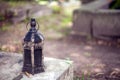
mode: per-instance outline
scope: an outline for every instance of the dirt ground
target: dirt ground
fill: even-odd
[[[84,77],[84,80],[120,80],[120,48],[118,44],[110,44],[100,40],[89,40],[83,37],[76,35],[72,35],[70,34],[65,37],[60,38],[56,39],[45,39],[44,51],[43,51],[45,56],[49,57],[53,57],[62,59],[66,59],[74,61],[74,68],[76,79],[77,80],[81,80],[76,78],[79,77]],[[24,36],[27,31],[25,27],[25,23],[19,23],[19,26],[17,25],[10,26],[9,30],[1,31],[0,32],[0,48],[2,51],[6,51],[13,52],[22,53],[22,40]],[[49,32],[48,36],[50,34]]]
[[[99,45],[95,43],[90,41],[86,42],[79,40],[76,41],[74,38],[74,36],[70,36],[69,38],[61,40],[47,41],[46,41],[45,45],[45,49],[44,49],[46,57],[47,56],[54,57],[56,58],[69,59],[74,61],[74,66],[75,74],[78,76],[82,77],[83,74],[87,76],[85,79],[86,80],[90,79],[91,80],[119,80],[120,78],[110,78],[110,75],[119,75],[120,67],[120,54],[119,56],[120,51],[119,48],[117,48],[113,46],[109,46]],[[70,38],[71,37],[73,38]],[[90,78],[87,78],[88,77]]]

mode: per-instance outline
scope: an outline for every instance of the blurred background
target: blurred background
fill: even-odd
[[[45,36],[44,55],[47,57],[51,57],[63,59],[70,60],[74,61],[74,74],[75,72],[74,80],[120,80],[120,26],[120,0],[0,0],[0,51],[3,52],[9,52],[21,54],[23,53],[23,49],[22,42],[24,37],[28,30],[26,28],[27,23],[29,22],[30,18],[36,18],[36,19],[40,26],[39,31]]]

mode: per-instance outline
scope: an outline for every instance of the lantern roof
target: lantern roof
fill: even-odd
[[[38,33],[38,29],[36,29],[36,21],[33,17],[30,22],[30,25],[31,27],[25,36],[24,41],[27,42],[32,42],[32,39],[34,39],[34,43],[38,43],[43,41],[44,39],[43,35],[39,32]]]

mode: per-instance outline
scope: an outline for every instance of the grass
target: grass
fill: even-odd
[[[77,76],[75,76],[73,80],[85,80],[85,78],[83,74],[81,78]]]
[[[41,5],[47,5],[48,3],[48,1],[47,1],[35,0]]]
[[[23,6],[27,3],[22,1],[15,2],[17,1],[13,2],[15,1],[9,1],[8,4],[12,7]]]
[[[76,77],[75,75],[73,80],[90,80],[89,75],[87,76],[86,77],[83,73],[81,77],[77,76]]]
[[[6,2],[9,6],[14,8],[18,7],[22,7],[28,4],[29,5],[30,4],[34,4],[35,6],[36,2],[34,1],[28,1],[30,2],[26,1],[10,1]]]
[[[10,27],[9,28],[10,24],[8,22],[7,24],[3,24],[0,28],[0,31],[4,31],[2,32],[7,31],[8,31]]]
[[[68,24],[71,23],[71,16],[67,16],[63,14],[53,14],[49,16],[44,16],[38,19],[37,21],[39,22],[40,26],[40,30],[45,34],[47,38],[51,39],[54,38],[52,39],[59,38],[66,36],[68,33],[69,35],[70,29],[70,28]]]
[[[76,78],[75,76],[73,80],[80,80],[80,78],[76,76]]]

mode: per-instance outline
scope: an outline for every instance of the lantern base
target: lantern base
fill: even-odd
[[[46,58],[46,56],[44,60],[45,68],[45,72],[39,74],[35,74],[33,77],[33,75],[27,76],[23,74],[21,79],[20,77],[20,80],[73,80],[73,62],[72,61],[64,60],[57,59],[53,58]],[[14,79],[17,80],[19,79]]]
[[[44,68],[45,67],[38,67],[34,68],[28,67],[23,67],[22,72],[26,72],[32,74],[32,75],[40,73],[45,71]]]
[[[34,74],[41,73],[41,72],[45,72],[44,68],[42,67],[36,67],[38,68],[34,68]]]

